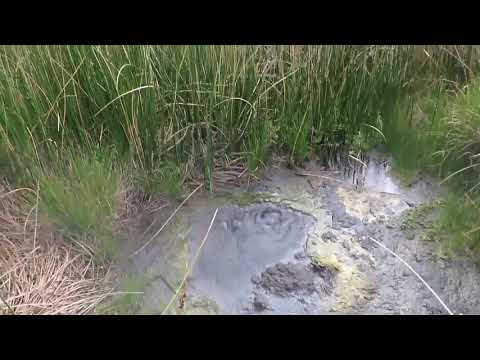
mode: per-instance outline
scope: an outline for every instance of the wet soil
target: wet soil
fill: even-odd
[[[275,165],[266,170],[261,182],[249,189],[239,189],[236,193],[213,197],[203,194],[191,199],[165,230],[153,238],[149,246],[127,261],[121,271],[145,276],[148,280],[142,299],[141,313],[160,314],[179,287],[206,233],[215,209],[219,210],[207,239],[185,285],[168,314],[446,314],[445,310],[428,289],[397,259],[371,240],[376,239],[400,256],[421,275],[454,313],[473,314],[480,312],[480,272],[471,260],[463,256],[447,257],[440,251],[439,243],[431,238],[431,228],[435,222],[436,207],[427,207],[443,194],[435,182],[423,177],[406,185],[392,175],[388,158],[373,152],[366,158],[342,168],[326,170],[313,161],[300,170]],[[135,238],[138,247],[156,232],[172,209],[163,209],[161,215],[150,215],[148,222],[157,220],[147,233]],[[239,195],[249,192],[248,202]]]

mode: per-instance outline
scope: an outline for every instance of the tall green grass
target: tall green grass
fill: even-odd
[[[139,172],[154,169],[164,162],[182,163],[188,161],[203,168],[206,180],[210,180],[215,157],[220,154],[245,153],[252,170],[266,162],[269,151],[280,151],[290,155],[294,161],[301,162],[312,152],[348,144],[364,125],[375,123],[378,111],[402,90],[405,80],[414,73],[411,48],[392,47],[317,46],[313,47],[203,46],[34,46],[30,47],[3,47],[0,56],[0,89],[2,93],[0,108],[0,131],[3,147],[3,157],[23,164],[27,178],[51,162],[55,162],[71,149],[115,151],[120,159],[127,159]]]
[[[437,235],[445,239],[451,249],[480,254],[480,119],[480,79],[472,70],[470,82],[456,82],[454,88],[447,79],[440,79],[430,90],[418,92],[416,97],[409,96],[402,105],[395,108],[389,123],[383,124],[387,148],[393,155],[397,168],[408,174],[420,170],[438,177],[441,184],[448,185],[450,193],[442,203],[440,218],[436,228],[440,230]]]
[[[250,171],[255,171],[265,165],[273,152],[287,155],[292,163],[300,164],[314,153],[326,159],[356,143],[371,144],[386,140],[392,151],[402,155],[408,149],[426,158],[432,142],[420,133],[436,134],[441,130],[424,123],[425,131],[416,129],[408,119],[410,102],[420,90],[430,91],[432,80],[445,79],[457,83],[469,77],[476,53],[472,47],[360,46],[68,46],[1,46],[0,54],[0,170],[12,182],[23,185],[41,182],[42,200],[48,214],[61,229],[78,234],[87,231],[99,232],[112,218],[113,200],[120,171],[111,169],[122,169],[148,192],[166,192],[181,197],[188,174],[195,169],[200,170],[211,189],[215,163],[242,155]],[[448,133],[460,140],[463,134],[452,131]],[[63,169],[52,177],[52,170],[59,166]],[[110,161],[96,162],[99,157]],[[412,145],[405,148],[403,140]],[[419,166],[422,161],[408,166]]]

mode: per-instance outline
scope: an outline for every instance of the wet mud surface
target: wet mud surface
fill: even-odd
[[[252,277],[259,274],[272,264],[280,264],[294,260],[294,254],[303,249],[308,228],[313,225],[313,220],[310,216],[284,206],[263,203],[242,207],[224,207],[220,209],[213,228],[198,260],[193,269],[186,293],[213,297],[226,313],[236,313],[241,312],[249,305],[250,297],[253,287]],[[192,229],[191,234],[204,234],[211,216],[202,215],[192,218]],[[192,236],[191,240],[193,252],[199,247],[199,238]],[[299,277],[297,281],[302,282]]]
[[[396,253],[418,272],[454,313],[475,314],[480,312],[480,272],[471,260],[465,257],[448,258],[442,254],[435,240],[430,238],[429,230],[435,221],[435,206],[422,210],[440,195],[440,189],[426,178],[404,185],[391,174],[388,160],[374,153],[358,168],[326,170],[312,161],[301,172],[280,166],[268,168],[261,182],[248,190],[251,195],[248,202],[238,200],[236,196],[212,197],[201,195],[188,202],[168,228],[155,237],[149,246],[130,259],[123,271],[143,276],[148,280],[143,292],[139,313],[161,314],[176,291],[178,295],[167,314],[446,314],[445,310],[432,294],[406,266],[370,239],[374,238]],[[219,212],[184,287],[178,288],[200,247],[216,208]],[[147,235],[140,238],[139,244],[156,232],[163,222],[160,218]]]

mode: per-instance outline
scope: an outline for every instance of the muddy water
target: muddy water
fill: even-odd
[[[373,237],[398,254],[422,276],[455,313],[478,313],[480,309],[480,274],[470,259],[461,257],[447,258],[439,251],[439,247],[427,234],[435,219],[435,211],[417,212],[441,194],[434,183],[422,178],[406,186],[392,175],[389,160],[374,152],[368,157],[328,172],[313,162],[307,166],[308,176],[298,176],[301,172],[280,166],[267,169],[261,182],[251,189],[241,189],[251,194],[248,201],[235,195],[210,197],[201,194],[187,203],[168,228],[155,237],[148,247],[131,259],[127,272],[143,275],[147,279],[140,313],[161,314],[181,283],[206,233],[215,209],[219,209],[211,230],[187,281],[167,314],[445,314],[445,310],[419,280],[398,260],[369,239]],[[147,235],[154,234],[169,212],[149,218],[158,222]],[[419,213],[423,221],[416,224]],[[148,236],[138,238],[141,244]]]
[[[247,311],[254,285],[251,277],[258,276],[270,266],[280,263],[287,263],[294,260],[294,255],[303,251],[307,231],[313,224],[312,217],[284,206],[266,203],[261,203],[244,207],[230,206],[220,208],[214,226],[209,234],[209,240],[202,249],[201,255],[195,266],[186,293],[197,295],[213,297],[224,313],[238,313]],[[192,234],[205,234],[211,215],[210,211],[208,214],[199,214],[194,217],[192,223]],[[192,236],[193,251],[199,248],[201,237]]]

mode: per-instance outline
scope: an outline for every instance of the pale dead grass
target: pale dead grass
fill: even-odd
[[[35,192],[27,189],[20,191],[11,191],[8,185],[2,182],[0,188],[0,314],[25,314],[34,315],[67,314],[93,314],[96,306],[113,292],[109,284],[110,273],[108,269],[98,265],[86,254],[77,250],[70,244],[64,241],[61,236],[39,223],[36,209],[35,196],[27,198],[25,194]]]
[[[214,164],[211,176],[212,176],[212,190],[215,192],[222,192],[232,190],[243,185],[249,185],[257,182],[261,179],[248,170],[244,153],[235,153],[230,156],[225,156],[223,151],[220,151],[215,154],[214,160]],[[206,180],[202,171],[201,167],[196,167],[187,177],[186,182],[190,190],[196,188],[197,186],[206,182]]]
[[[119,203],[121,204],[121,208],[119,210],[114,222],[117,231],[123,231],[137,221],[139,216],[153,213],[168,207],[170,204],[168,197],[164,194],[148,194],[134,186],[131,182],[124,181],[121,187]]]

